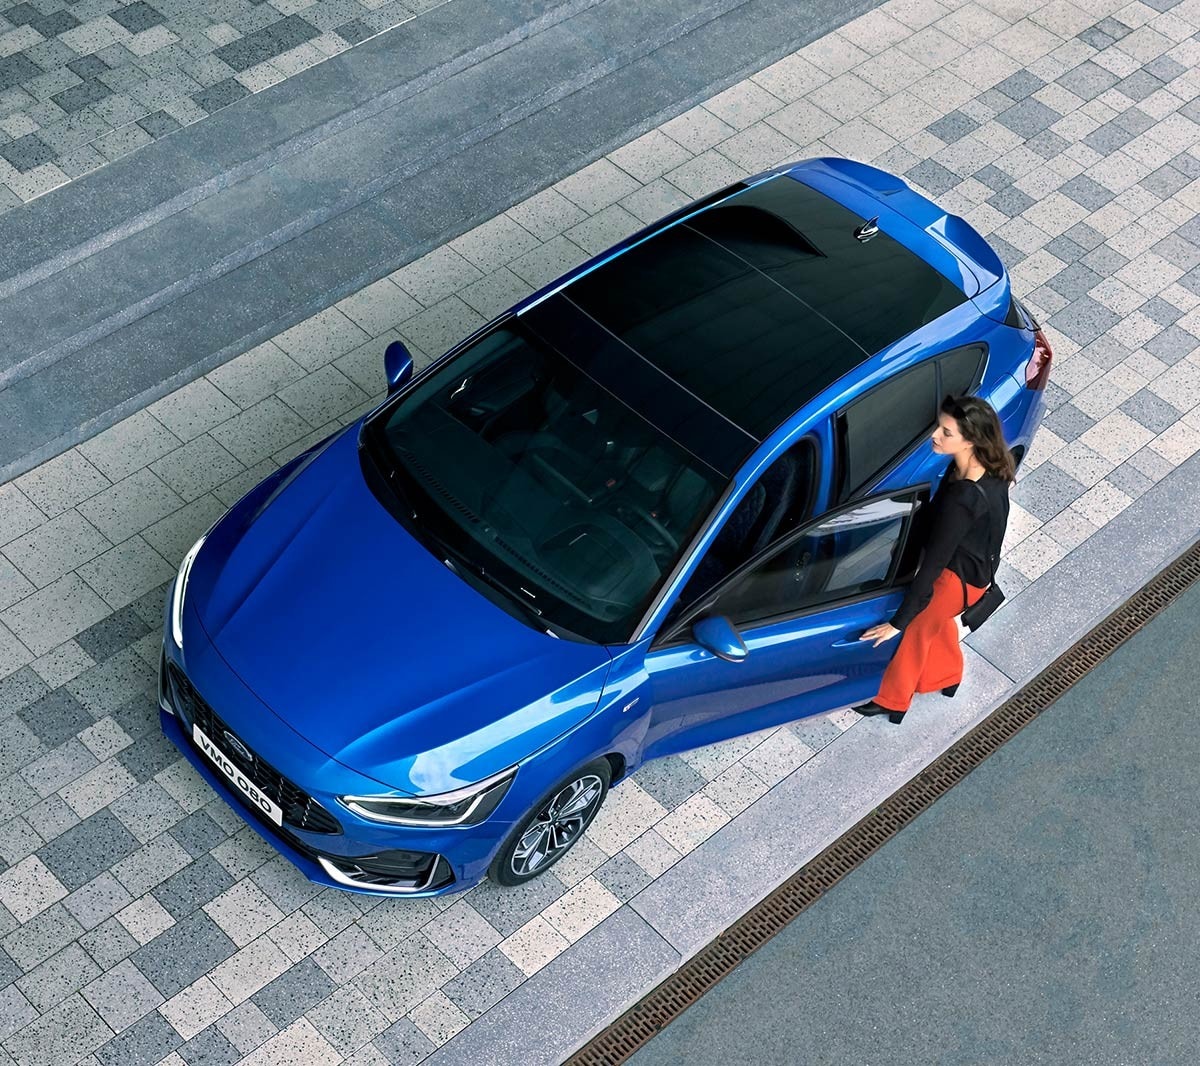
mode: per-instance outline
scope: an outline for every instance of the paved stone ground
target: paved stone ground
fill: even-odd
[[[313,888],[256,838],[159,737],[152,691],[162,593],[183,550],[231,501],[298,449],[355,418],[382,394],[382,347],[400,335],[426,360],[523,294],[662,212],[744,174],[789,159],[830,152],[872,161],[902,174],[990,236],[1049,330],[1057,357],[1048,419],[1022,469],[999,581],[1010,594],[1030,585],[1200,448],[1200,0],[1171,3],[894,0],[795,54],[0,489],[0,976],[0,1063],[38,1064],[419,1063],[781,782],[854,725],[846,711],[648,765],[616,790],[583,844],[549,874],[517,892],[485,886],[445,901],[382,901]]]
[[[95,0],[0,0],[0,212],[21,204],[249,95],[273,85],[448,0]]]

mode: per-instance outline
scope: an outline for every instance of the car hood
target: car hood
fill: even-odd
[[[350,427],[287,480],[258,514],[234,511],[211,532],[193,567],[187,600],[222,659],[282,722],[330,757],[397,790],[431,794],[475,782],[526,757],[590,714],[597,704],[611,659],[605,647],[557,639],[518,621],[458,577],[409,534],[369,491],[357,458],[357,427]]]

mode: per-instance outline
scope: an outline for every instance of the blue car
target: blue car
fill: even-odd
[[[160,696],[162,728],[211,785],[314,882],[365,892],[423,896],[465,889],[484,877],[515,886],[547,870],[578,841],[612,787],[647,760],[869,699],[894,648],[857,639],[895,610],[917,565],[924,507],[945,471],[928,440],[943,396],[975,392],[993,403],[1019,460],[1041,417],[1051,353],[1043,334],[1012,293],[1002,262],[974,230],[885,172],[847,160],[818,158],[755,176],[676,212],[521,302],[414,377],[410,354],[396,343],[385,353],[390,395],[375,411],[288,463],[246,495],[186,554],[166,602]]]

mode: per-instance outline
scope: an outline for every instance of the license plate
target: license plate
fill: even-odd
[[[249,780],[238,766],[215,744],[208,738],[198,726],[193,725],[193,737],[198,747],[221,772],[228,781],[243,795],[250,804],[259,810],[276,825],[282,826],[282,809],[261,792],[255,784]]]

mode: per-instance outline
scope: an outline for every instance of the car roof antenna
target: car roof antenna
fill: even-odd
[[[857,240],[864,243],[870,240],[880,232],[878,225],[878,216],[875,216],[864,223],[855,229],[854,234]]]

